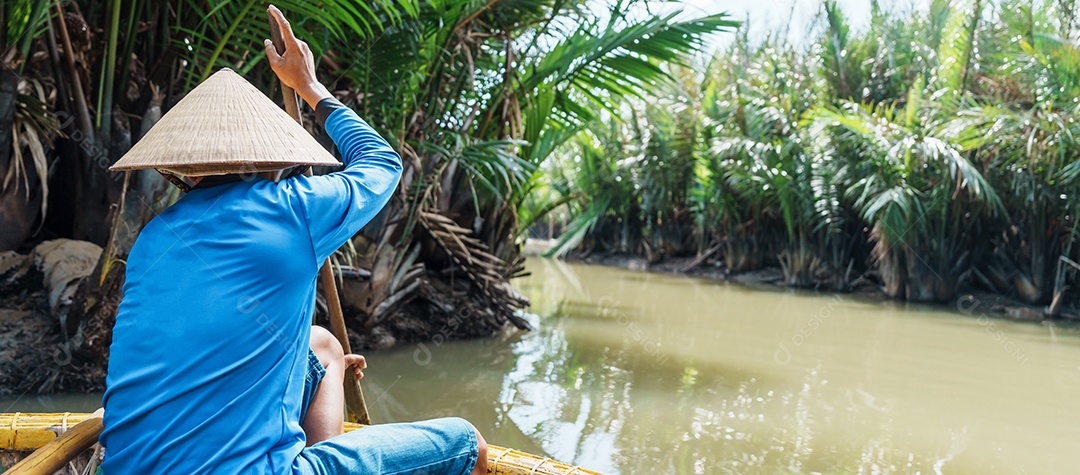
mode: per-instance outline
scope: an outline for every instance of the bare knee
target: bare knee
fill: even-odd
[[[315,353],[322,365],[327,368],[344,360],[344,352],[342,346],[334,335],[328,330],[320,326],[312,326],[309,343],[311,348]]]
[[[476,463],[472,472],[470,473],[473,475],[485,475],[488,471],[488,462],[487,449],[488,447],[486,441],[477,429],[476,433],[478,445],[478,455]]]

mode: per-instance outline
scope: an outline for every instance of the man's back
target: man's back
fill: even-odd
[[[105,473],[286,473],[305,444],[299,419],[317,271],[323,260],[368,222],[389,199],[400,175],[400,158],[356,114],[337,103],[330,106],[325,126],[347,163],[344,171],[317,177],[297,177],[277,183],[259,179],[196,188],[145,226],[128,258],[124,294],[113,332],[101,442],[106,448]]]
[[[287,198],[272,181],[254,180],[195,190],[153,220],[144,230],[129,256],[124,296],[115,325],[112,351],[105,398],[107,431],[102,438],[109,450],[105,471],[128,474],[152,466],[169,473],[193,473],[203,470],[234,473],[273,472],[272,462],[290,463],[304,445],[298,421],[303,378],[283,378],[306,365],[306,346],[317,267],[307,229],[288,203],[275,202],[275,198]],[[192,446],[192,454],[175,449]],[[265,455],[267,447],[280,454]],[[297,413],[290,418],[284,411]]]

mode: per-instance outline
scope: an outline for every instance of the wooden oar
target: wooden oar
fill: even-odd
[[[89,418],[78,424],[55,439],[42,446],[10,468],[5,474],[18,475],[50,475],[64,467],[67,463],[92,446],[97,440],[103,429],[102,420],[99,416]]]
[[[330,316],[331,332],[337,338],[346,354],[351,354],[351,347],[348,337],[335,279],[329,258],[323,264],[319,271],[319,278],[324,290]],[[344,392],[349,421],[367,425],[371,423],[365,400],[356,375],[351,369],[347,369],[345,373]],[[282,83],[281,85],[286,112],[302,125],[298,97],[292,88]],[[279,26],[273,16],[268,14],[272,42],[279,54],[285,54],[285,44]],[[310,168],[304,175],[310,175]]]

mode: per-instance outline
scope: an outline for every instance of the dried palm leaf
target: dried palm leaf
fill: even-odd
[[[530,329],[528,322],[516,315],[516,311],[529,305],[528,299],[516,292],[506,281],[520,268],[520,261],[510,265],[490,253],[486,245],[479,240],[470,236],[471,231],[458,225],[449,217],[427,210],[420,210],[419,215],[419,223],[435,240],[456,266],[460,268],[479,291],[497,317],[509,321],[520,329]]]
[[[48,105],[55,97],[55,93],[48,91],[40,81],[32,79],[20,81],[18,87],[18,102],[12,128],[13,159],[4,178],[0,191],[6,190],[12,183],[22,183],[25,198],[28,202],[32,196],[27,165],[23,160],[28,158],[37,176],[42,195],[41,211],[42,219],[46,216],[49,190],[47,173],[48,167],[48,158],[45,151],[45,144],[50,144],[57,131],[52,115],[48,110]],[[24,155],[24,148],[30,152]]]

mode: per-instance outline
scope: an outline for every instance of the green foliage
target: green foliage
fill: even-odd
[[[882,10],[875,1],[868,28],[854,30],[836,1],[822,2],[817,40],[802,49],[768,38],[754,45],[745,32],[697,73],[682,78],[680,67],[667,67],[683,87],[651,87],[645,101],[630,101],[599,121],[629,123],[644,140],[644,155],[667,158],[654,161],[636,159],[637,149],[605,160],[613,169],[583,166],[578,173],[604,173],[634,180],[636,187],[614,187],[604,176],[577,180],[605,185],[602,203],[627,202],[640,205],[639,247],[649,253],[656,228],[678,224],[650,218],[688,203],[697,253],[715,251],[729,271],[738,272],[778,264],[788,285],[848,287],[877,279],[893,297],[941,302],[974,285],[1036,302],[1047,302],[1053,290],[1057,256],[1078,257],[1075,247],[1080,196],[1074,191],[1080,177],[1076,120],[1080,107],[1080,52],[1076,45],[1076,13],[1069,2],[1037,1],[934,0],[925,11]],[[604,242],[604,227],[592,226],[574,238],[593,245]],[[592,208],[571,204],[579,217],[597,218]],[[686,255],[688,250],[668,247],[662,255]],[[567,159],[582,160],[584,155],[569,153]]]
[[[221,67],[229,67],[246,76],[255,65],[264,60],[263,39],[269,38],[269,28],[264,4],[253,0],[230,0],[210,3],[187,0],[178,0],[176,7],[178,25],[173,38],[186,65],[183,69],[186,90],[192,88]],[[305,39],[317,55],[329,49],[332,43],[352,42],[374,37],[405,16],[414,15],[418,7],[415,0],[381,0],[373,2],[354,2],[343,0],[322,1],[318,6],[302,0],[285,0],[274,3],[293,19],[295,31],[306,32]]]
[[[631,155],[635,145],[623,141],[632,133],[625,124],[611,123],[608,129],[595,128],[575,138],[570,152],[574,157],[563,161],[548,171],[552,177],[552,187],[563,196],[570,197],[574,216],[548,254],[560,256],[581,245],[586,238],[610,240],[605,246],[626,251],[637,251],[637,247],[629,247],[638,235],[640,222],[640,211],[638,203],[639,190],[635,185],[631,168],[620,163],[624,156]],[[604,233],[596,232],[600,229],[610,230]],[[596,247],[596,243],[589,242],[589,247]]]
[[[570,218],[556,253],[574,248],[644,253],[652,260],[712,252],[734,273],[778,264],[788,285],[844,288],[879,280],[891,295],[918,300],[945,300],[972,284],[1043,303],[1051,297],[1057,256],[1076,257],[1079,165],[1075,119],[1080,106],[1080,55],[1075,7],[1068,1],[933,0],[925,11],[885,10],[873,1],[869,26],[855,29],[836,1],[823,1],[815,40],[797,48],[772,36],[755,43],[744,28],[727,50],[705,59],[699,54],[705,36],[737,27],[725,14],[698,18],[645,14],[644,0],[615,1],[601,16],[582,0],[381,0],[363,3],[334,0],[317,4],[292,0],[280,4],[318,55],[321,76],[402,152],[408,172],[384,226],[366,236],[388,262],[440,266],[450,261],[413,232],[422,213],[450,216],[457,225],[440,228],[470,234],[467,248],[485,248],[508,264],[501,274],[512,275],[521,232],[554,210]],[[218,67],[232,67],[269,92],[276,83],[261,57],[267,26],[263,5],[244,0],[217,2],[81,2],[71,15],[84,15],[94,51],[75,51],[78,71],[68,71],[66,61],[24,72],[33,51],[47,43],[51,2],[19,0],[5,4],[2,44],[21,73],[62,71],[62,80],[47,78],[39,84],[71,84],[75,74],[90,88],[79,98],[69,90],[58,104],[21,97],[25,120],[43,143],[49,135],[34,118],[64,108],[113,159],[129,147],[155,80],[172,102]],[[94,188],[104,197],[119,194]]]
[[[405,171],[395,199],[350,246],[353,264],[372,269],[374,285],[361,289],[359,318],[368,330],[402,306],[430,302],[438,314],[457,301],[482,307],[484,324],[464,326],[477,331],[493,330],[508,321],[525,326],[513,313],[526,304],[505,282],[519,271],[522,228],[569,199],[535,191],[546,162],[564,146],[595,151],[586,162],[600,168],[617,152],[598,153],[590,129],[600,117],[618,114],[623,100],[642,97],[646,89],[676,81],[665,66],[680,63],[700,50],[704,36],[735,26],[723,15],[694,18],[674,14],[650,15],[646,0],[619,0],[599,16],[585,0],[327,0],[316,2],[285,0],[276,3],[315,54],[319,76],[342,101],[354,108],[402,154]],[[6,55],[23,61],[36,55],[43,84],[58,85],[60,99],[46,106],[78,119],[66,125],[61,145],[77,157],[56,162],[65,169],[55,175],[83,183],[69,207],[98,206],[59,214],[86,218],[88,228],[128,218],[103,219],[118,198],[139,205],[142,193],[161,183],[156,176],[132,176],[135,187],[106,173],[104,165],[125,153],[141,131],[196,85],[222,66],[232,68],[276,99],[276,79],[264,60],[263,39],[270,35],[264,4],[249,0],[85,1],[64,3],[18,0],[0,6],[3,45],[33,45]],[[71,19],[70,31],[80,34],[62,56],[49,55],[49,7]],[[593,209],[597,216],[637,209],[614,201],[602,206],[601,193]],[[671,202],[685,202],[685,190],[671,197],[651,196],[652,210],[658,213]],[[651,144],[664,155],[683,146],[657,140]],[[49,138],[25,133],[32,151]],[[694,167],[691,156],[680,151],[684,175]],[[138,229],[142,222],[124,223],[114,229]],[[96,230],[102,242],[118,233]],[[463,275],[472,292],[460,293]],[[304,124],[318,134],[309,116]],[[114,254],[128,251],[122,243]]]
[[[12,0],[5,2],[3,10],[5,20],[0,33],[0,51],[7,52],[8,48],[15,48],[19,53],[20,57],[27,58],[32,41],[40,35],[46,27],[49,17],[49,9],[51,2],[40,0]]]

